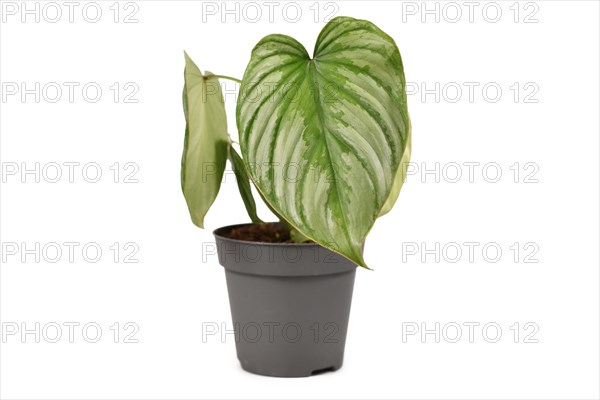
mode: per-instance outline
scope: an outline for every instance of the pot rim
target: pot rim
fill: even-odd
[[[299,243],[293,242],[294,243],[271,242],[265,242],[250,240],[233,239],[223,235],[223,231],[229,231],[236,228],[253,225],[260,225],[255,223],[244,223],[240,224],[236,224],[224,226],[216,229],[212,232],[214,236],[227,241],[244,244],[250,244],[268,246],[297,246],[308,247],[313,246],[324,247],[315,242],[303,243]],[[276,224],[280,224],[280,222],[264,222],[267,223]]]
[[[219,256],[219,262],[228,273],[232,272],[260,276],[291,277],[316,277],[356,271],[357,264],[334,251],[315,243],[276,243],[252,241],[233,239],[223,236],[223,232],[238,227],[252,225],[252,223],[223,226],[213,232],[215,238]],[[248,260],[244,257],[232,261],[230,257],[222,257],[223,246],[231,246],[235,254],[243,254],[245,249],[249,247],[257,247],[274,251],[274,258],[267,261],[263,259],[259,262],[252,260]],[[287,249],[296,249],[301,256],[293,261],[287,260],[284,254]],[[308,251],[313,255],[301,255]]]

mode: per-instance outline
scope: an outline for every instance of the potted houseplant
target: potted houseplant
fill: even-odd
[[[240,193],[252,223],[220,228],[214,232],[220,260],[225,269],[231,310],[235,328],[237,354],[244,370],[270,376],[304,376],[341,367],[356,268],[368,266],[363,257],[364,240],[377,218],[389,211],[399,195],[410,156],[411,133],[401,56],[393,39],[369,21],[339,16],[326,24],[318,37],[312,59],[299,41],[280,34],[265,36],[254,48],[241,83],[236,112],[240,155],[228,133],[224,104],[219,79],[236,79],[201,71],[186,54],[185,79],[183,98],[186,126],[181,178],[183,191],[193,223],[203,228],[205,215],[218,194],[227,159],[235,173]],[[257,215],[251,184],[280,222],[264,224]]]

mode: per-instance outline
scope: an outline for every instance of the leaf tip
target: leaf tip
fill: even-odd
[[[363,268],[370,271],[375,271],[367,265],[362,256],[361,256],[359,260],[356,261],[358,261],[358,265]]]
[[[188,210],[193,224],[199,228],[204,229],[204,215],[196,210],[193,209],[191,205],[186,196],[186,200],[188,203]],[[185,193],[184,191],[184,195],[185,197]]]

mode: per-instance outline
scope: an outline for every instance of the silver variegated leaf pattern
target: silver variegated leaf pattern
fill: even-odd
[[[254,48],[242,82],[237,110],[237,120],[242,154],[254,183],[273,209],[306,237],[347,257],[363,267],[367,267],[362,255],[361,246],[390,194],[407,142],[409,127],[403,67],[399,51],[393,39],[370,22],[346,17],[337,17],[327,24],[318,37],[312,59],[299,41],[284,35],[270,35],[261,40]]]
[[[402,158],[390,193],[379,214],[379,217],[383,216],[391,210],[395,204],[399,196],[402,186],[406,179],[408,168],[410,162],[412,149],[412,129],[410,123],[410,116],[409,118],[409,128],[406,145],[404,149]]]

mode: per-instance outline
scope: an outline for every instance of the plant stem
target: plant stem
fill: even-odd
[[[234,78],[229,76],[221,75],[213,75],[213,77],[220,79],[225,79],[237,82],[241,84],[242,82],[242,81],[236,78]]]

